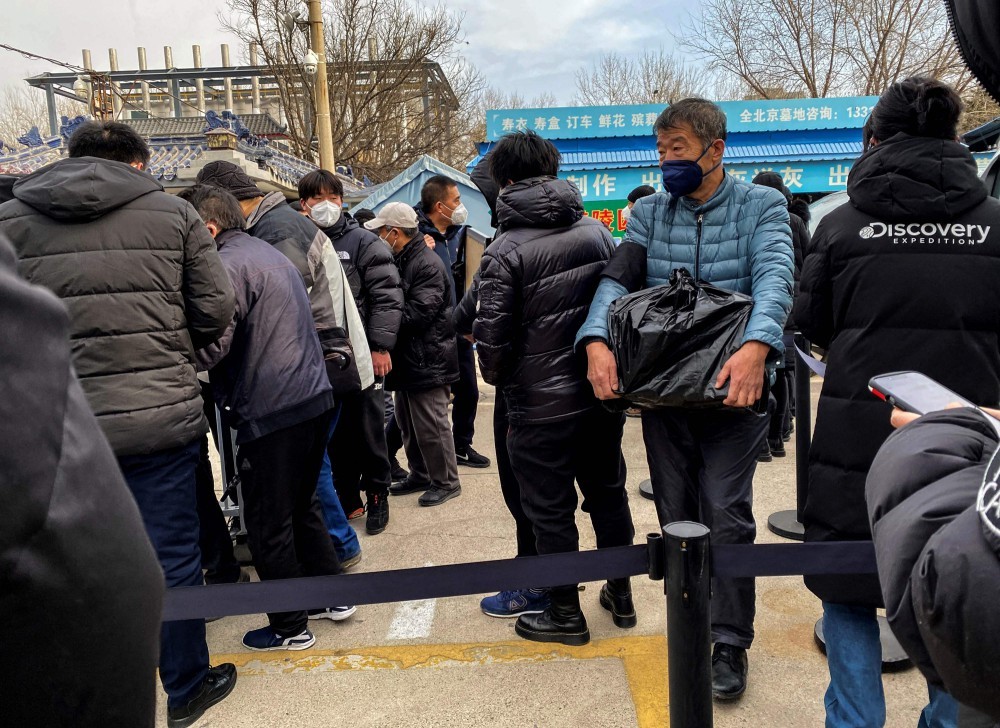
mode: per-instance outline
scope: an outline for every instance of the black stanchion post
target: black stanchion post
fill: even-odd
[[[811,442],[811,408],[810,369],[800,356],[795,356],[795,398],[796,408],[795,425],[796,447],[796,509],[774,512],[768,519],[768,528],[777,535],[787,539],[804,541],[804,528],[802,524],[802,511],[804,506],[808,481],[808,455]],[[802,351],[809,352],[809,344],[801,334],[795,334],[795,343]]]
[[[811,369],[798,355],[796,359],[795,393],[796,399],[796,464],[797,520],[801,524],[807,495],[809,472],[808,473],[809,452],[811,445]],[[804,352],[810,353],[810,345],[803,335],[795,334],[796,345]]]
[[[709,529],[702,524],[690,522],[669,523],[663,530],[666,558],[665,590],[667,605],[668,676],[670,725],[674,728],[713,728],[711,673],[710,565]]]

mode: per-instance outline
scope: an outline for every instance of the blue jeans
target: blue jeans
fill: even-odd
[[[886,711],[881,674],[882,657],[879,627],[875,608],[850,606],[824,602],[824,628],[830,677],[830,684],[825,696],[826,728],[880,728],[885,725]],[[928,686],[929,700],[920,717],[917,728],[956,728],[958,704],[950,695],[935,686]]]
[[[361,549],[357,535],[347,519],[334,485],[328,450],[324,455],[317,485],[317,495],[319,499],[328,531],[334,543],[338,558],[343,562],[357,555]],[[338,403],[328,432],[328,442],[332,437],[339,419],[341,408]]]
[[[200,458],[200,438],[188,445],[145,455],[118,457],[119,466],[138,506],[147,532],[164,573],[167,587],[194,586],[203,584],[199,543],[200,532],[197,508],[195,471]],[[209,669],[209,658],[204,619],[166,622],[162,624],[159,673],[170,707],[184,706],[199,692]]]

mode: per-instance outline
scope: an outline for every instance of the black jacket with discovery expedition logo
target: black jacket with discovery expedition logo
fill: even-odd
[[[865,507],[865,478],[878,449],[891,432],[888,407],[870,394],[866,385],[873,375],[902,370],[919,370],[976,403],[996,406],[1000,397],[1000,201],[988,197],[969,151],[957,142],[899,134],[872,148],[855,163],[848,182],[850,201],[824,218],[818,227],[804,266],[793,316],[801,331],[813,342],[829,350],[828,371],[821,394],[810,460],[810,480],[804,516],[807,541],[870,539],[870,530]],[[864,577],[809,577],[806,584],[821,598],[838,603],[877,604],[882,600],[876,576]]]

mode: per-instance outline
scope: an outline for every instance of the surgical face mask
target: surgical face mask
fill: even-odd
[[[443,206],[450,211],[451,215],[450,218],[450,222],[455,225],[464,225],[468,219],[468,211],[462,202],[453,211],[446,204],[442,202]]]
[[[342,210],[340,206],[327,200],[323,200],[308,208],[309,216],[313,219],[316,224],[322,228],[328,228],[336,224],[340,219]]]
[[[621,217],[623,222],[627,225],[628,221],[629,221],[632,214],[632,209],[627,206],[621,210]]]
[[[715,170],[719,165],[714,166],[707,172],[703,172],[698,162],[712,146],[708,145],[696,160],[670,160],[663,162],[660,166],[664,188],[674,197],[682,197],[688,195],[697,190],[706,175]]]

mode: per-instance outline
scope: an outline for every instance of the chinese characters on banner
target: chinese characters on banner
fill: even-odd
[[[654,122],[665,106],[655,104],[591,107],[567,107],[538,109],[491,110],[487,112],[487,139],[494,140],[507,133],[530,129],[549,139],[643,136],[652,135]],[[718,103],[727,115],[729,133],[861,128],[879,97],[840,97],[838,98],[726,101]]]

